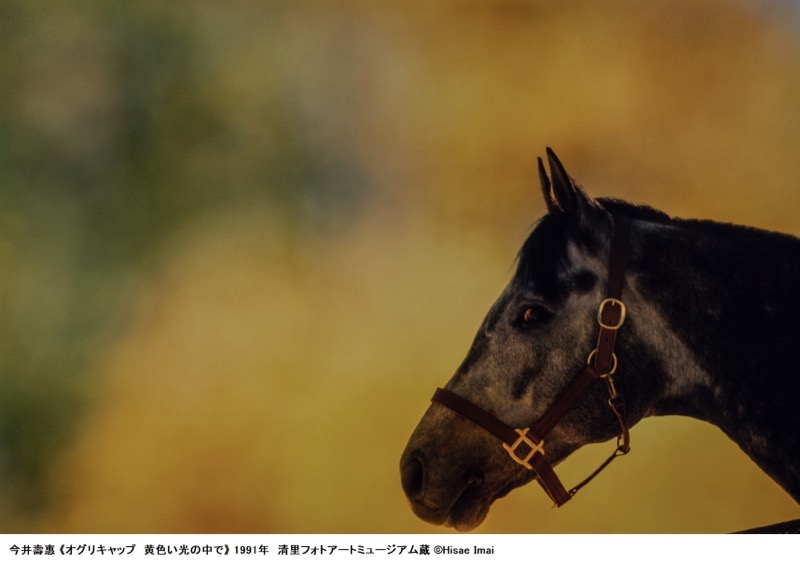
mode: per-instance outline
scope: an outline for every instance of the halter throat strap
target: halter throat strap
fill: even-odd
[[[509,426],[490,413],[449,390],[438,388],[431,400],[447,407],[482,427],[500,439],[513,460],[536,473],[537,480],[556,506],[562,506],[615,459],[629,452],[629,429],[626,421],[624,401],[614,385],[613,375],[617,368],[617,359],[614,353],[617,333],[625,321],[626,309],[621,299],[629,249],[630,218],[625,214],[614,215],[614,233],[609,256],[609,278],[606,298],[599,305],[597,316],[599,328],[596,348],[588,355],[587,364],[567,386],[548,409],[531,428],[518,429]],[[609,395],[608,404],[620,426],[616,450],[590,476],[567,492],[545,457],[545,439],[549,433],[598,379],[604,379],[608,385]]]

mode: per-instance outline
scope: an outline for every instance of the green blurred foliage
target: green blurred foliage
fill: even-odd
[[[447,379],[466,351],[474,329],[509,275],[516,248],[542,208],[535,185],[535,155],[551,144],[590,193],[649,203],[675,215],[700,216],[798,233],[800,118],[800,49],[792,6],[776,2],[549,2],[502,0],[455,3],[264,1],[107,2],[75,0],[53,3],[0,0],[0,378],[0,531],[283,532],[434,531],[414,518],[403,502],[397,468],[398,457],[434,386]],[[497,504],[482,531],[724,531],[796,516],[796,507],[717,432],[683,422],[646,423],[637,459],[588,492],[580,507],[555,514],[523,490]],[[595,519],[613,493],[617,505],[638,507],[610,523]],[[731,482],[697,476],[698,466],[725,464]],[[658,473],[668,459],[669,477],[657,482],[639,476]],[[689,434],[704,438],[696,450],[685,452]]]
[[[158,3],[64,2],[54,5],[5,0],[0,7],[3,14],[0,42],[0,204],[2,208],[4,275],[2,297],[3,370],[0,386],[0,493],[14,511],[24,514],[50,508],[45,467],[71,437],[75,417],[94,396],[88,389],[103,384],[89,376],[92,360],[114,336],[127,315],[126,304],[136,277],[146,271],[164,240],[184,227],[192,217],[230,207],[273,206],[294,219],[291,225],[310,230],[332,227],[339,216],[350,215],[366,191],[357,164],[323,152],[308,141],[295,104],[287,92],[264,90],[255,102],[258,110],[239,121],[229,115],[229,100],[214,99],[225,92],[217,87],[227,61],[217,60],[184,12]],[[268,52],[262,61],[268,70],[278,64]],[[275,6],[266,8],[279,16],[282,9]]]

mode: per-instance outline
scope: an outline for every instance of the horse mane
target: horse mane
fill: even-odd
[[[625,212],[631,219],[663,224],[672,222],[675,220],[667,214],[650,206],[633,204],[621,200],[610,198],[598,198],[598,202],[608,211],[613,214]]]
[[[753,262],[766,262],[774,249],[797,248],[800,239],[792,235],[760,229],[754,227],[702,219],[686,219],[671,216],[664,212],[649,206],[636,204],[613,198],[598,198],[597,202],[607,211],[612,214],[624,213],[633,220],[660,225],[667,225],[684,229],[696,236],[722,236],[735,241],[740,245],[763,249],[755,252],[752,258]],[[566,257],[566,239],[563,235],[566,220],[559,215],[547,214],[538,220],[517,254],[515,279],[523,286],[535,287],[546,295],[554,297],[565,290],[559,278],[558,272]],[[570,234],[572,239],[592,250],[597,243],[590,235],[579,230],[572,230]],[[772,247],[764,247],[768,242]]]
[[[751,240],[755,237],[762,242],[767,241],[776,244],[796,244],[800,241],[795,235],[761,229],[756,227],[704,219],[689,219],[674,217],[652,207],[645,205],[632,204],[621,200],[610,198],[598,198],[597,201],[610,213],[626,213],[631,219],[665,225],[672,225],[688,229],[697,234],[705,234],[712,235],[722,233],[740,235],[740,241]]]
[[[517,267],[517,278],[524,285],[536,285],[545,290],[555,291],[559,284],[556,270],[558,262],[564,259],[566,244],[562,231],[565,219],[550,214],[538,219],[516,257]],[[611,198],[598,198],[600,205],[610,213],[624,213],[633,219],[665,224],[676,221],[665,213],[645,205],[637,205]],[[589,246],[593,245],[594,241],[584,233],[573,232],[573,237]],[[547,264],[550,268],[545,271],[540,270],[542,264]]]

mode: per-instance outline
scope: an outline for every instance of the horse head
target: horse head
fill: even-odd
[[[547,212],[537,223],[520,250],[515,275],[488,312],[463,362],[445,388],[450,394],[458,396],[512,428],[529,428],[542,417],[585,366],[597,340],[598,306],[607,294],[609,274],[609,254],[616,227],[614,215],[607,208],[612,202],[590,198],[567,173],[557,156],[548,148],[550,178],[539,158],[539,171]],[[401,482],[413,510],[422,520],[470,531],[484,520],[493,501],[540,476],[538,472],[515,462],[496,437],[477,424],[439,402],[433,402],[410,438],[401,460]],[[609,391],[600,383],[588,387],[551,429],[540,445],[544,461],[553,466],[585,444],[608,441],[621,432],[615,416],[609,406]],[[647,363],[648,353],[637,340],[634,326],[619,345],[625,354],[626,378],[616,383],[623,395],[630,398],[626,424],[631,425],[641,419],[657,394],[657,377],[644,386],[626,374]]]

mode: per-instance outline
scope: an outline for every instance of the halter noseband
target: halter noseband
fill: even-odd
[[[612,376],[617,368],[617,359],[614,350],[617,332],[625,321],[626,309],[621,298],[629,244],[630,218],[626,215],[614,215],[615,230],[609,257],[609,275],[607,297],[599,305],[597,316],[599,330],[596,348],[589,354],[586,366],[569,384],[532,428],[512,428],[488,412],[446,389],[437,389],[432,399],[474,422],[499,438],[514,461],[535,472],[539,483],[557,506],[562,506],[616,458],[629,452],[629,429],[626,422],[623,397],[617,392]],[[616,449],[612,455],[581,483],[567,491],[545,458],[545,439],[551,430],[597,379],[604,379],[608,385],[609,395],[608,403],[620,426]]]

